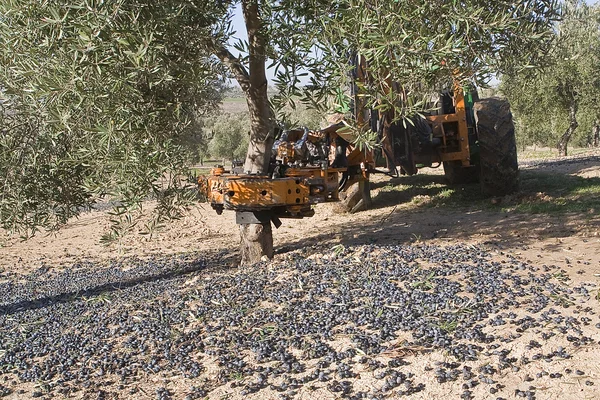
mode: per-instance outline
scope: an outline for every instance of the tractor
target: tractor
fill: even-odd
[[[514,129],[508,101],[499,98],[479,99],[476,91],[470,86],[464,87],[455,81],[454,87],[439,94],[434,107],[426,115],[395,121],[390,112],[380,113],[376,110],[366,109],[354,92],[353,126],[377,132],[380,145],[377,150],[356,146],[356,131],[343,121],[335,121],[325,129],[315,130],[304,128],[280,131],[275,140],[268,174],[258,175],[232,173],[219,166],[212,170],[210,176],[200,178],[200,185],[208,201],[219,215],[224,209],[235,210],[237,224],[272,224],[276,227],[281,226],[281,218],[302,218],[314,216],[314,204],[338,201],[348,212],[355,212],[370,207],[370,175],[377,173],[384,173],[391,176],[414,175],[422,168],[443,166],[445,176],[451,184],[479,182],[484,195],[503,196],[514,192],[518,186],[518,170]],[[361,64],[357,63],[355,74],[361,79]]]

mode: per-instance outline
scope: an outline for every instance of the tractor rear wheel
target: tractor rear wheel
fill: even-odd
[[[483,194],[487,196],[504,196],[515,192],[518,188],[518,168],[515,132],[509,104],[507,100],[496,98],[487,98],[475,103],[474,108],[476,130],[478,135],[479,153],[480,183]]]

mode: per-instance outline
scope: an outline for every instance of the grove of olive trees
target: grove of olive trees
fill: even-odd
[[[517,136],[521,146],[537,144],[556,148],[561,156],[567,155],[567,145],[572,143],[578,146],[598,146],[600,141],[600,7],[587,5],[584,1],[573,0],[563,3],[563,19],[554,26],[554,44],[548,54],[542,69],[521,71],[517,74],[503,75],[500,89],[510,100],[517,122]]]
[[[181,177],[189,164],[179,141],[198,116],[217,105],[219,83],[230,77],[236,80],[247,99],[250,127],[244,170],[253,174],[267,171],[277,115],[282,108],[296,102],[324,111],[328,97],[351,84],[348,59],[350,54],[362,54],[370,79],[361,85],[362,100],[367,107],[377,107],[382,111],[393,110],[397,118],[404,118],[422,110],[428,93],[453,79],[477,83],[486,82],[491,72],[509,76],[526,67],[538,66],[551,47],[560,10],[558,1],[471,0],[462,2],[343,0],[330,1],[250,0],[226,0],[217,2],[169,0],[157,2],[142,0],[63,0],[56,2],[13,0],[0,3],[0,79],[3,104],[0,170],[3,190],[0,202],[0,215],[4,228],[30,233],[41,227],[55,228],[106,196],[115,200],[117,220],[128,222],[148,196],[158,199],[157,219],[178,217],[190,200]],[[255,237],[257,246],[269,242],[270,228],[244,224],[241,235]],[[244,17],[247,40],[235,42],[231,19],[238,5]],[[277,95],[268,98],[267,65],[275,67]],[[390,91],[385,82],[397,82],[400,90]],[[309,85],[301,84],[300,74],[309,73]],[[369,140],[372,135],[358,135],[357,141]]]

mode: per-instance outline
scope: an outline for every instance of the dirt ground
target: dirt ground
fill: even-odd
[[[534,265],[557,265],[564,269],[574,285],[584,282],[600,285],[600,210],[583,214],[551,215],[490,211],[470,211],[442,208],[417,208],[404,204],[393,204],[352,215],[335,213],[335,205],[319,205],[313,218],[302,220],[284,220],[281,228],[275,232],[276,259],[284,257],[286,252],[313,245],[393,244],[434,243],[439,246],[455,243],[477,244],[501,257],[510,255]],[[157,237],[149,239],[139,236],[130,236],[109,247],[100,244],[99,238],[109,228],[109,215],[103,211],[88,212],[71,222],[61,231],[52,235],[39,235],[25,242],[4,233],[0,235],[0,270],[27,273],[43,265],[56,270],[82,260],[91,260],[100,264],[111,259],[132,256],[168,255],[192,251],[235,250],[239,240],[233,212],[226,212],[219,217],[206,205],[201,205],[182,220],[172,223]],[[537,391],[537,398],[558,399],[600,398],[600,345],[580,348],[572,359],[553,362],[552,370],[581,369],[586,376],[570,376],[560,381],[547,378],[543,387]],[[557,173],[585,177],[600,177],[600,164],[596,161],[579,161],[575,159],[568,162],[525,162],[521,167]],[[426,369],[436,361],[445,361],[445,356],[436,353],[429,355],[415,355],[410,359],[415,371]],[[460,383],[440,385],[438,393],[428,390],[427,395],[439,398],[459,398]],[[528,388],[522,372],[508,372],[505,381],[513,378],[514,388]],[[593,298],[581,306],[590,306],[596,314],[600,316],[600,303],[598,298]],[[315,393],[307,398],[337,398],[331,393]],[[522,355],[534,352],[523,346],[514,352]],[[593,380],[596,386],[592,389],[583,387],[587,378]],[[379,189],[375,189],[372,195],[376,205]],[[600,328],[592,336],[597,342],[600,338]],[[226,395],[225,388],[210,395]],[[496,398],[496,396],[480,394],[477,398]],[[592,324],[599,322],[596,317]]]
[[[488,211],[469,211],[441,208],[416,208],[406,204],[378,205],[379,188],[373,189],[374,209],[352,215],[336,213],[335,204],[318,205],[314,218],[299,220],[283,220],[283,224],[274,234],[276,253],[284,253],[289,250],[316,244],[409,243],[417,241],[433,241],[440,243],[458,241],[475,244],[483,244],[510,252],[523,258],[546,263],[564,262],[567,258],[573,264],[586,261],[596,268],[589,273],[600,273],[600,212],[568,215],[530,215],[519,213]],[[149,239],[139,235],[129,235],[118,243],[108,246],[102,244],[99,239],[110,227],[110,217],[106,211],[88,211],[70,222],[58,233],[40,234],[25,242],[0,230],[0,268],[14,269],[18,262],[20,272],[27,273],[27,267],[36,269],[42,264],[52,268],[69,265],[78,260],[100,261],[130,256],[168,255],[192,251],[235,250],[239,241],[239,235],[233,212],[225,211],[220,217],[206,204],[201,204],[182,219],[171,223],[155,237]],[[524,161],[520,169],[538,169],[545,172],[585,177],[600,177],[600,164],[595,160],[573,158],[566,162],[553,160]],[[377,176],[375,183],[386,183],[390,178]],[[425,169],[424,174],[440,174],[441,170]]]

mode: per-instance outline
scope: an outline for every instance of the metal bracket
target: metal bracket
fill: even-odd
[[[253,224],[263,224],[267,223],[272,222],[275,227],[279,228],[282,224],[281,220],[268,211],[258,211],[254,212],[248,211],[236,211],[236,223],[240,225]]]

